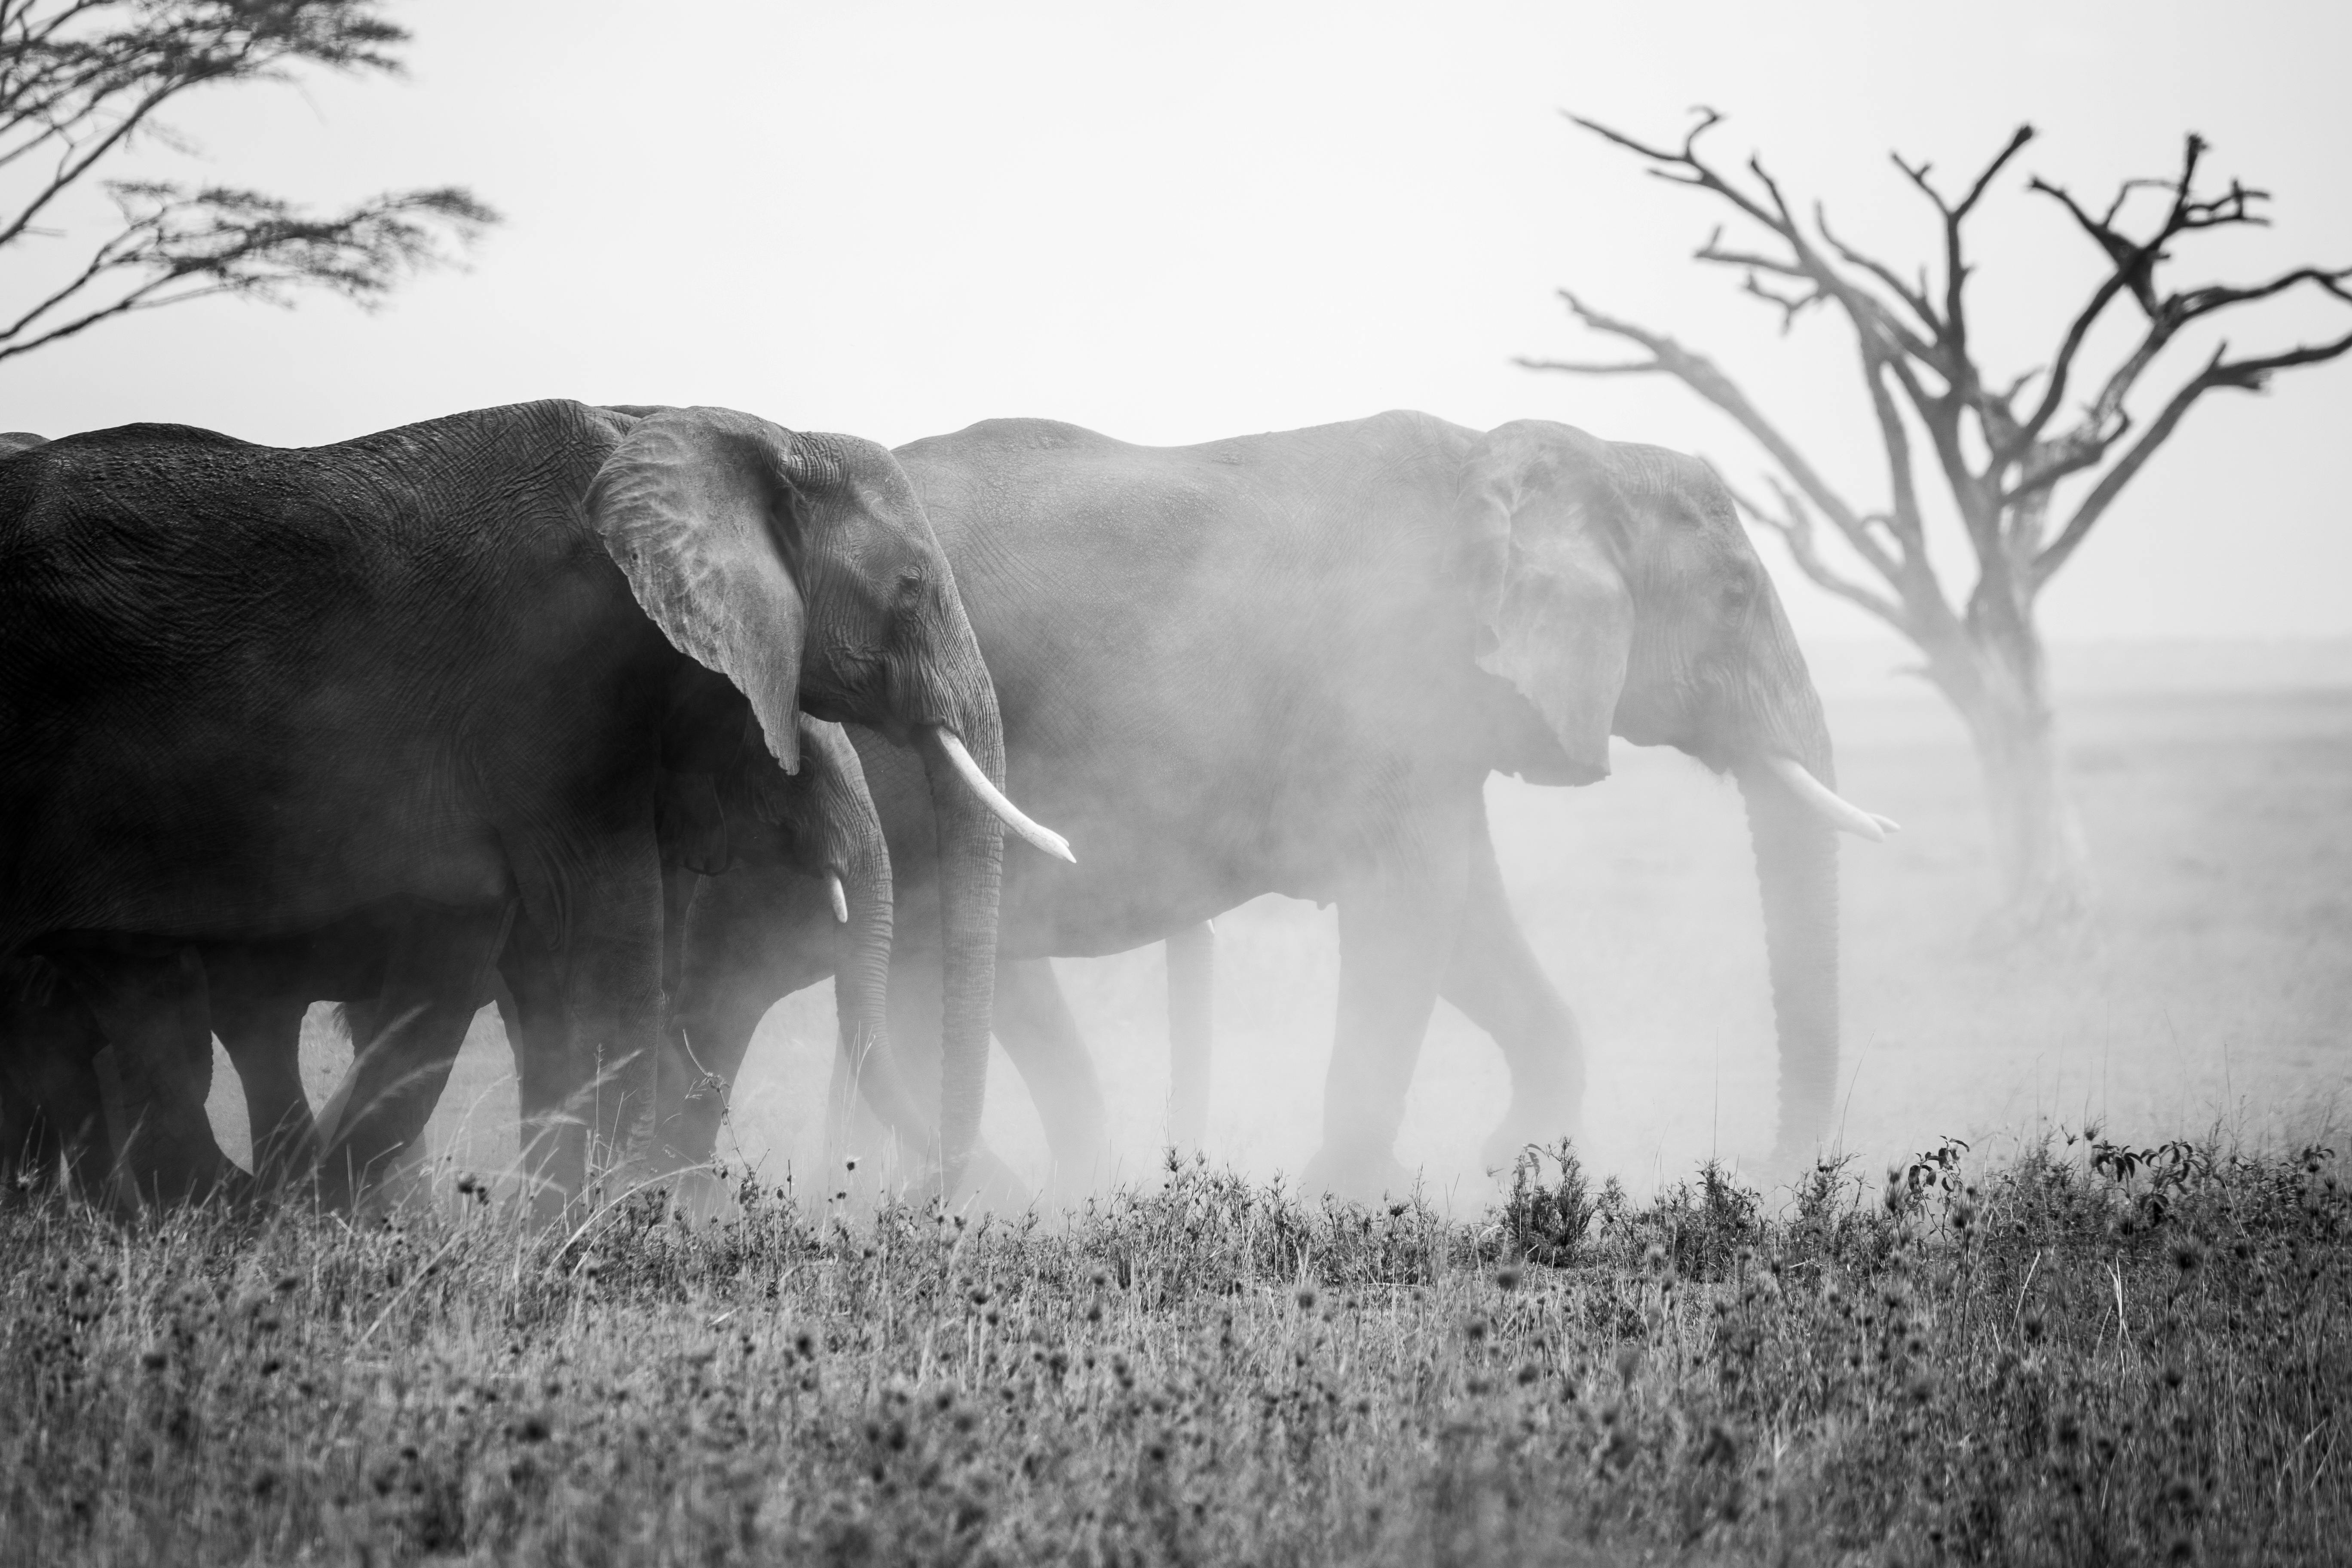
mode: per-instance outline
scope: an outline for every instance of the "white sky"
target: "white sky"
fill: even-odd
[[[1563,105],[1665,140],[1701,100],[1731,115],[1712,143],[1727,159],[1759,146],[1793,193],[1827,199],[1843,232],[1904,263],[1929,257],[1929,213],[1885,160],[1890,146],[1967,175],[2025,118],[2044,132],[1991,196],[1979,239],[1979,338],[1996,369],[2039,363],[2093,273],[2089,246],[2022,183],[2034,172],[2102,197],[2118,176],[2169,173],[2189,128],[2216,143],[2210,171],[2274,190],[2276,227],[2189,250],[2182,283],[2352,258],[2352,194],[2341,169],[2352,126],[2352,5],[2252,0],[2223,8],[2165,3],[1158,5],[430,0],[395,9],[417,35],[409,80],[235,89],[176,116],[202,159],[152,148],[139,173],[253,186],[328,204],[388,187],[463,182],[508,215],[467,272],[427,277],[373,316],[320,298],[290,313],[223,300],[143,317],[0,366],[0,427],[59,433],[142,419],[188,421],[268,443],[317,443],[464,408],[538,396],[723,405],[895,443],[999,415],[1052,415],[1136,441],[1181,442],[1416,406],[1475,426],[1537,416],[1706,453],[1752,483],[1759,458],[1725,420],[1672,384],[1534,376],[1509,356],[1610,353],[1568,328],[1555,285],[1713,351],[1864,506],[1881,505],[1874,445],[1842,329],[1817,316],[1781,341],[1772,313],[1685,258],[1721,216],[1560,121]],[[2351,363],[2289,374],[2266,399],[2220,393],[2200,407],[2044,601],[2060,637],[2352,636]],[[2284,307],[2230,326],[2242,350],[2340,332],[2352,310]],[[1865,631],[1859,616],[1798,584],[1783,591],[1813,637]],[[0,293],[30,287],[22,260],[0,267]]]

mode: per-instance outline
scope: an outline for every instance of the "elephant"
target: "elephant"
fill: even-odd
[[[427,1053],[417,1036],[394,1037],[387,1028],[397,1005],[384,989],[393,954],[410,938],[400,920],[377,917],[281,943],[210,944],[201,950],[210,984],[212,1025],[242,1079],[259,1174],[297,1178],[323,1157],[333,1173],[362,1110],[378,1100],[373,1134],[357,1134],[373,1150],[398,1142],[372,1161],[399,1160],[421,1132],[475,1012],[496,1002],[522,1070],[526,1120],[543,1121],[562,1108],[539,1103],[523,1026],[510,985],[494,984],[462,993]],[[845,1048],[876,1049],[887,1026],[883,996],[893,932],[887,853],[856,753],[840,727],[802,713],[800,773],[743,765],[767,754],[759,734],[714,721],[688,727],[678,748],[666,752],[655,804],[667,904],[680,907],[697,879],[743,864],[806,879],[825,896],[839,933],[836,968],[868,980],[842,988],[841,1022]],[[298,1071],[302,1014],[316,1000],[341,1000],[355,1061],[314,1125]],[[695,667],[683,672],[703,689],[673,704],[674,714],[728,700],[733,688]],[[702,1077],[688,1057],[665,1053],[658,1072],[679,1075],[685,1096],[695,1097]],[[665,991],[674,989],[678,921],[665,921]],[[411,1043],[404,1055],[387,1048],[395,1037]]]
[[[885,449],[850,437],[797,434],[729,409],[592,406],[558,401],[476,411],[319,448],[275,449],[181,426],[131,426],[33,446],[0,462],[0,811],[30,827],[0,848],[0,964],[31,954],[69,969],[124,1066],[126,1160],[166,1196],[211,1191],[230,1179],[167,1016],[184,1009],[189,946],[272,942],[385,917],[384,1035],[371,1056],[410,1068],[448,1054],[421,1037],[470,1012],[497,958],[520,1007],[527,1096],[542,1110],[595,1100],[590,1116],[537,1129],[538,1165],[562,1191],[578,1191],[596,1146],[636,1147],[652,1117],[666,917],[657,813],[665,755],[737,744],[750,724],[782,773],[801,764],[801,716],[851,721],[920,756],[945,866],[937,875],[950,1003],[936,1157],[950,1184],[970,1152],[983,1089],[1003,826],[1065,855],[1067,847],[1005,798],[998,709],[950,569],[906,476]],[[354,1170],[392,1153],[420,1095],[342,1137]]]
[[[1498,1169],[1524,1144],[1579,1128],[1584,1072],[1577,1025],[1512,918],[1484,807],[1483,781],[1496,770],[1547,784],[1588,784],[1608,774],[1610,738],[1678,748],[1740,785],[1757,857],[1780,1057],[1778,1165],[1792,1165],[1827,1136],[1838,1050],[1836,829],[1878,839],[1891,825],[1838,798],[1827,721],[1781,605],[1718,476],[1696,458],[1533,419],[1479,433],[1415,412],[1170,449],[1137,447],[1051,420],[994,420],[897,449],[948,554],[998,693],[1013,790],[1068,831],[1079,862],[1046,877],[1034,859],[1007,865],[999,935],[1003,960],[1108,953],[1160,939],[1266,891],[1338,903],[1342,973],[1320,1147],[1304,1173],[1309,1187],[1369,1196],[1405,1180],[1391,1151],[1424,1029],[1441,994],[1496,1038],[1512,1069],[1513,1101],[1483,1153]],[[780,984],[814,966],[799,938],[813,911],[738,876],[706,882],[688,913],[678,1014],[700,1061],[724,1077]],[[911,770],[852,725],[891,847],[901,922],[933,897],[935,852]],[[1073,1097],[1051,1058],[1036,1071],[1007,1036],[1059,1151],[1084,1132],[1052,1129]],[[931,961],[914,937],[894,957],[894,1005]],[[913,1016],[894,1017],[893,1040],[905,1055],[922,1035]]]

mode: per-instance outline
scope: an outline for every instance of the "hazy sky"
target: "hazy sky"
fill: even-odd
[[[189,421],[268,443],[318,443],[463,408],[534,397],[719,404],[895,443],[999,415],[1051,415],[1140,442],[1181,442],[1416,406],[1475,426],[1537,416],[1706,453],[1750,483],[1759,460],[1728,424],[1671,384],[1534,376],[1509,356],[1608,352],[1569,329],[1555,285],[1712,350],[1864,506],[1881,505],[1871,432],[1842,329],[1819,316],[1780,340],[1771,313],[1685,258],[1721,215],[1563,122],[1565,106],[1666,139],[1697,101],[1731,115],[1714,144],[1728,159],[1759,146],[1784,183],[1889,258],[1924,261],[1937,239],[1927,209],[1885,160],[1891,146],[1960,178],[2027,118],[2044,132],[1992,196],[1981,237],[1980,341],[1998,368],[2042,362],[2096,259],[2053,206],[2021,191],[2030,172],[2102,195],[2120,175],[2168,173],[2189,128],[2215,142],[2211,170],[2274,190],[2276,227],[2188,251],[2183,282],[2352,258],[2351,106],[2352,8],[2337,4],[1608,5],[609,4],[600,0],[441,0],[394,7],[418,35],[408,80],[235,89],[176,117],[202,159],[152,148],[138,172],[257,186],[325,203],[389,187],[463,181],[509,215],[466,272],[425,278],[373,316],[320,298],[292,312],[224,301],[143,317],[0,366],[0,426],[53,434],[142,419]],[[2267,398],[2209,397],[2046,601],[2059,637],[2352,635],[2351,363],[2290,375]],[[2241,349],[2342,331],[2352,310],[2286,307],[2230,326]],[[1863,630],[1856,615],[1795,585],[1790,608],[1812,636]],[[0,267],[0,288],[19,296],[32,279],[22,258]]]

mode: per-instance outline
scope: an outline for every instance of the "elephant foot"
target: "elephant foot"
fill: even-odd
[[[1312,1197],[1327,1194],[1352,1202],[1371,1203],[1385,1198],[1402,1198],[1412,1192],[1419,1177],[1398,1162],[1390,1149],[1338,1149],[1327,1143],[1307,1163],[1297,1185],[1302,1195]]]
[[[382,1174],[366,1183],[353,1207],[370,1216],[414,1216],[438,1208],[441,1200],[432,1164],[420,1150],[413,1146],[391,1163]]]
[[[983,1143],[975,1148],[954,1191],[947,1195],[950,1207],[957,1210],[1017,1212],[1032,1206],[1035,1196],[992,1150]],[[940,1173],[935,1169],[928,1173],[924,1185],[936,1191],[940,1184]]]
[[[909,1174],[897,1174],[887,1168],[876,1173],[878,1179],[868,1188],[864,1166],[825,1196],[856,1204],[863,1199],[886,1200],[894,1196],[900,1203],[921,1205],[940,1197],[950,1212],[1020,1212],[1034,1206],[1037,1199],[1028,1187],[993,1151],[983,1143],[975,1147],[952,1189],[945,1189],[943,1170],[935,1157],[897,1168]]]
[[[194,1140],[142,1135],[130,1142],[115,1159],[117,1201],[127,1211],[220,1202],[241,1207],[257,1195],[254,1179],[215,1148],[197,1145]]]
[[[1508,1111],[1482,1146],[1482,1166],[1489,1176],[1506,1177],[1530,1146],[1548,1151],[1556,1149],[1563,1140],[1575,1141],[1581,1129],[1580,1107],[1576,1097],[1568,1095],[1537,1096],[1516,1094]]]

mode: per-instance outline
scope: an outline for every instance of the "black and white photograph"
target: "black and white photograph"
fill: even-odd
[[[2352,9],[2309,0],[1980,0],[1952,5],[1356,0],[0,0],[0,1565],[740,1565],[1169,1568],[2342,1564],[2352,1560]]]

